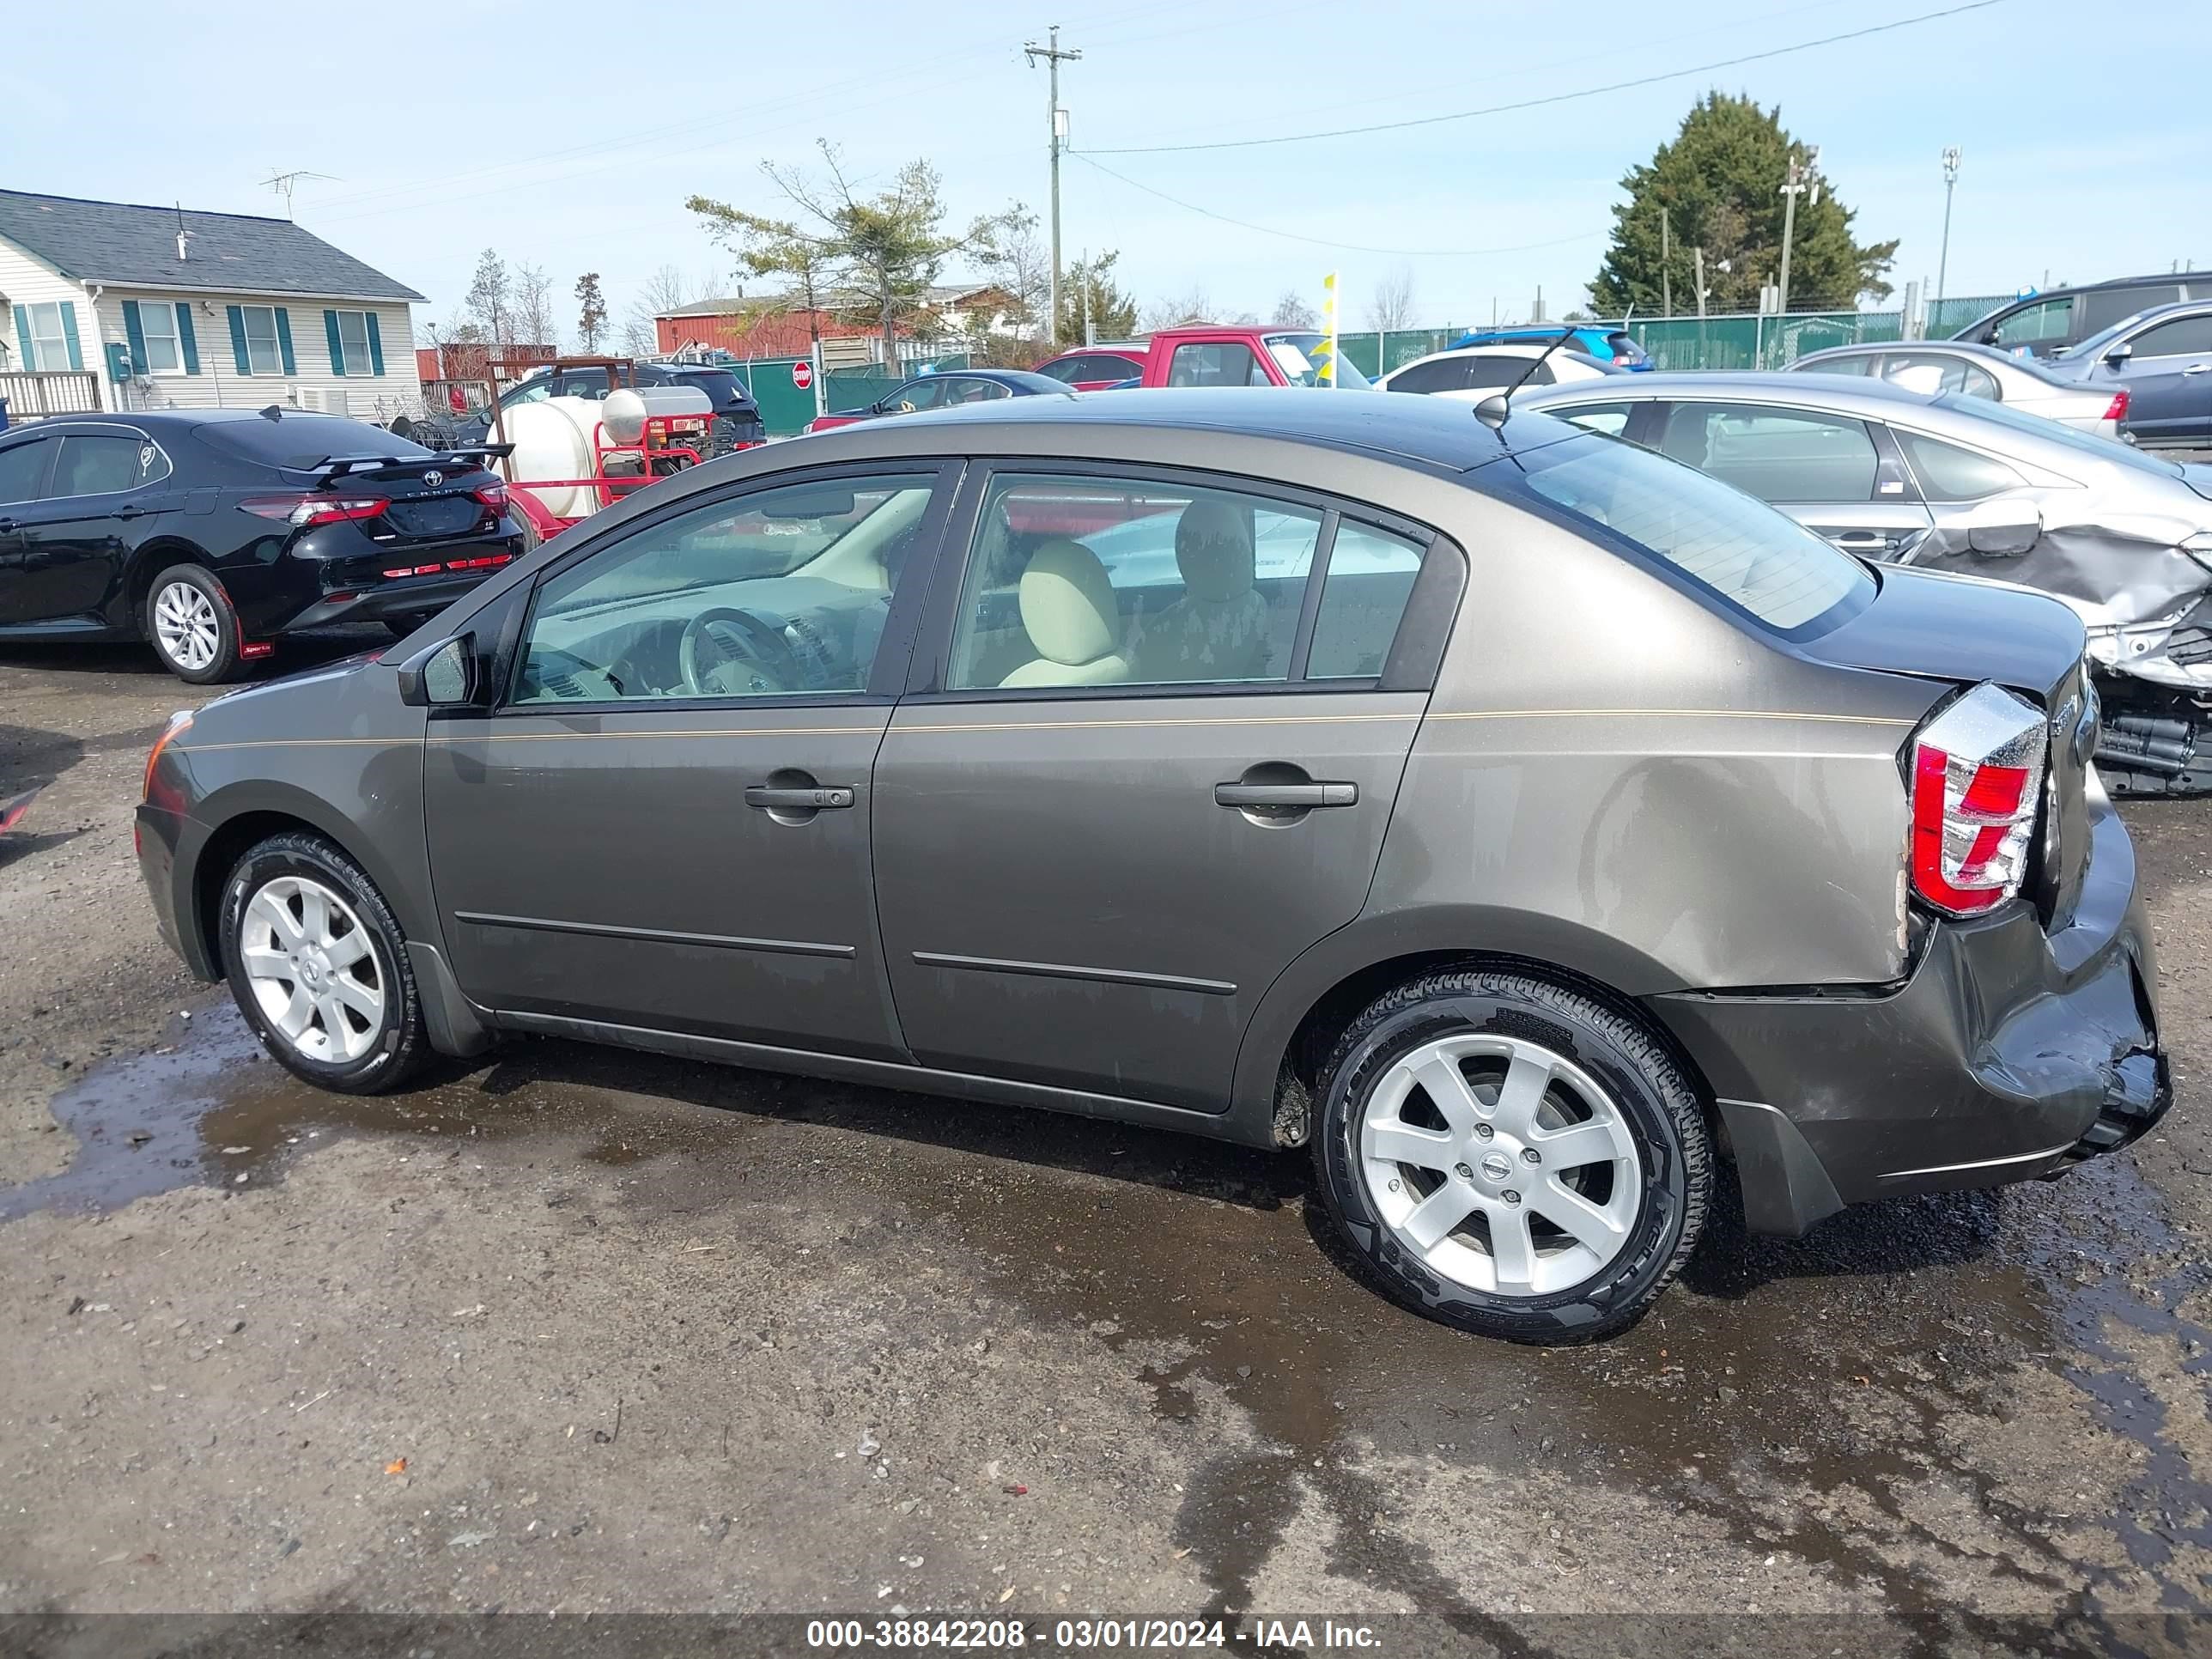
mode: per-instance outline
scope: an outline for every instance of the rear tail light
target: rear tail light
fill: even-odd
[[[503,512],[507,505],[507,494],[505,483],[494,483],[472,492],[475,500],[495,512]]]
[[[348,498],[315,495],[290,495],[251,497],[240,503],[243,510],[259,517],[303,527],[334,522],[368,520],[383,515],[390,504],[387,497]]]
[[[2104,412],[2102,419],[2116,422],[2124,422],[2129,412],[2130,393],[2124,389],[2115,392]]]
[[[2048,727],[2040,710],[1994,684],[1984,683],[1947,707],[1914,736],[1911,752],[1911,867],[1914,890],[1923,902],[1948,915],[1965,916],[1985,913],[2018,894],[2027,873],[2048,751]]]

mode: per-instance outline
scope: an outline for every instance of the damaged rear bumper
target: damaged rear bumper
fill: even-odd
[[[2172,1103],[2172,1082],[2157,1029],[2154,954],[2136,884],[2134,849],[2118,816],[2102,803],[2092,820],[2091,856],[2072,918],[2051,932],[2026,902],[1989,918],[1934,927],[1909,979],[1900,986],[1763,994],[1674,994],[1650,998],[1650,1006],[1682,1042],[1715,1091],[1738,1167],[1747,1224],[1753,1231],[1795,1237],[1846,1205],[1894,1194],[1990,1186],[2047,1175],[2133,1141],[2158,1121]]]

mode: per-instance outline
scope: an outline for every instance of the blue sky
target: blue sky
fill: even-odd
[[[852,173],[872,177],[922,155],[939,167],[956,217],[1045,199],[1045,82],[1019,51],[1054,21],[1083,56],[1061,81],[1077,151],[1249,137],[1406,118],[1575,92],[1905,18],[1958,0],[1717,0],[1692,9],[1588,0],[1577,6],[1090,0],[1031,12],[996,5],[707,4],[661,12],[556,0],[462,0],[441,38],[381,7],[202,0],[185,28],[174,3],[103,0],[96,74],[79,11],[25,8],[0,58],[0,185],[58,193],[272,214],[283,207],[259,181],[284,168],[335,175],[300,184],[295,210],[302,224],[431,296],[418,322],[452,315],[480,248],[545,268],[563,302],[579,271],[599,270],[617,316],[656,268],[674,264],[697,285],[719,284],[732,269],[680,204],[693,191],[773,209],[761,161],[805,163],[817,134],[836,139]],[[1062,164],[1066,248],[1118,248],[1125,285],[1146,300],[1203,289],[1219,312],[1265,311],[1289,287],[1317,300],[1322,272],[1341,271],[1347,326],[1361,322],[1366,293],[1402,264],[1413,270],[1419,321],[1437,325],[1525,313],[1540,285],[1553,314],[1578,300],[1601,254],[1620,175],[1671,134],[1691,100],[1711,84],[1778,104],[1870,238],[1901,237],[1896,280],[1935,276],[1942,210],[1940,149],[1962,148],[1948,286],[1954,295],[2212,263],[2212,5],[2002,0],[1985,8],[1879,36],[1526,111],[1320,143],[1094,158],[1130,181],[1269,229],[1376,248],[1480,251],[1412,258],[1323,247],[1202,217],[1073,158]]]

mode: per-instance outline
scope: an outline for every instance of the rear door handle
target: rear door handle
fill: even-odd
[[[854,805],[854,791],[851,787],[827,786],[787,787],[756,786],[744,789],[744,804],[756,808],[805,811],[849,808]]]
[[[1304,810],[1328,807],[1347,807],[1358,804],[1358,785],[1349,781],[1318,781],[1297,783],[1218,783],[1213,789],[1217,805],[1230,809],[1270,807]]]
[[[136,504],[130,504],[118,508],[110,515],[116,519],[128,521],[149,514],[152,509]]]
[[[2184,374],[2196,374],[2212,371],[2212,362],[2200,362],[2189,365],[2182,371]]]

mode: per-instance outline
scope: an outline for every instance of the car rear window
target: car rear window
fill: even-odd
[[[421,458],[432,453],[421,446],[366,423],[328,416],[285,414],[276,418],[208,422],[196,428],[200,440],[217,451],[258,464],[290,470],[309,470],[335,457],[375,456],[396,459]]]
[[[696,386],[718,404],[732,401],[746,401],[746,394],[743,385],[734,374],[726,370],[707,370],[688,369],[681,373],[682,380]]]
[[[1877,588],[1866,568],[1779,511],[1689,466],[1621,441],[1594,437],[1558,443],[1516,456],[1531,489],[1573,516],[1620,536],[1772,632],[1791,639],[1813,638],[1839,625],[1869,603]]]

